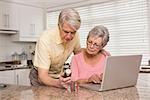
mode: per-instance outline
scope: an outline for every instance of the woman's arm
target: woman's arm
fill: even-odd
[[[78,70],[79,67],[77,63],[77,62],[75,55],[72,59],[71,64],[71,80],[75,82],[77,79],[78,81],[79,75],[79,68]]]
[[[92,83],[101,83],[103,74],[99,75],[98,74],[94,74],[88,79],[80,79],[75,82],[79,84]]]
[[[93,74],[88,80],[89,83],[101,83],[103,74],[99,75],[97,74]]]
[[[82,84],[89,83],[88,80],[89,79],[80,79],[75,82],[78,84]]]

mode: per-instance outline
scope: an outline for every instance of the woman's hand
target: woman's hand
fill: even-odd
[[[103,74],[99,75],[97,74],[95,74],[91,76],[88,80],[88,82],[89,82],[92,83],[90,82],[95,83],[101,83]]]

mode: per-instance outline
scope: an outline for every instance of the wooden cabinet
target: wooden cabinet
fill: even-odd
[[[9,30],[19,30],[19,23],[18,20],[19,22],[18,18],[19,20],[19,15],[18,8],[16,4],[7,3],[3,2],[0,2],[0,29]]]
[[[26,86],[30,86],[30,82],[29,77],[30,69],[15,69],[17,70],[12,70],[0,71],[0,83],[9,84],[22,85]]]
[[[16,41],[29,41],[33,42],[37,41],[38,38],[40,33],[43,31],[44,27],[43,21],[44,15],[44,10],[42,8],[38,8],[29,6],[25,6],[21,5],[20,7],[19,5],[20,13],[20,27],[19,34],[15,35],[13,35],[13,40]]]

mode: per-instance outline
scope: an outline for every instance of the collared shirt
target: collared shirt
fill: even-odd
[[[34,66],[45,69],[47,69],[49,70],[49,74],[53,77],[57,77],[60,73],[63,65],[67,59],[71,54],[73,52],[78,52],[76,51],[80,50],[80,44],[79,37],[78,33],[76,33],[74,39],[69,42],[66,44],[63,43],[60,36],[59,30],[58,26],[57,28],[51,29],[49,29],[42,33],[41,36],[38,41],[36,45],[34,61]]]

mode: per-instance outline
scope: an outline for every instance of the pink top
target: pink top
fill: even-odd
[[[94,65],[86,64],[86,63],[83,56],[83,52],[82,52],[78,54],[73,57],[71,64],[71,69],[72,73],[71,77],[72,81],[76,81],[80,79],[87,79],[94,74],[97,74],[101,75],[99,74],[103,73],[104,66],[105,62],[107,56],[106,55],[102,55],[101,58],[100,58],[98,63]]]

